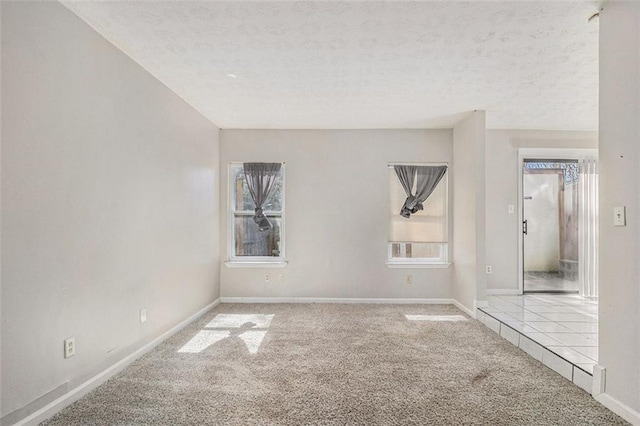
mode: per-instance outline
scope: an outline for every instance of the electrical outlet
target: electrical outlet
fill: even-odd
[[[278,276],[278,281],[280,282],[284,282],[284,273],[280,273]]]
[[[488,265],[486,267],[486,273],[488,274],[492,274],[492,266]]]
[[[412,274],[407,274],[405,278],[405,283],[408,284],[412,284]]]
[[[140,323],[145,323],[147,320],[147,312],[145,308],[144,308],[140,310]]]
[[[265,275],[265,282],[270,282],[270,274],[268,273],[266,274]]]
[[[71,337],[64,340],[64,359],[69,358],[75,355],[75,337]]]

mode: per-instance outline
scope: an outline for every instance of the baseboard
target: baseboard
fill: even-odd
[[[451,299],[451,303],[464,312],[472,318],[476,319],[476,315],[475,312],[468,308],[464,305],[458,301],[454,299]]]
[[[640,425],[640,412],[637,411],[618,400],[606,393],[603,393],[596,396],[595,395],[595,399],[613,412],[632,424],[633,425]]]
[[[36,425],[52,416],[102,384],[158,345],[216,306],[222,301],[219,298],[186,319],[154,339],[145,345],[111,366],[63,395],[35,412],[14,424],[14,426],[27,426]]]
[[[438,298],[331,298],[295,297],[220,297],[221,303],[293,303],[297,304],[312,303],[354,304],[453,304],[452,299]]]
[[[592,380],[592,388],[591,395],[595,398],[605,392],[606,378],[606,370],[603,366],[599,365],[595,365],[593,369]]]
[[[486,289],[486,294],[489,295],[520,295],[520,291],[517,289]]]

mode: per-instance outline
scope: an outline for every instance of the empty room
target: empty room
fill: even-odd
[[[4,0],[0,1],[1,131],[0,170],[0,425],[290,425],[315,424],[640,425],[640,173],[640,2],[631,0],[485,1],[306,1]]]

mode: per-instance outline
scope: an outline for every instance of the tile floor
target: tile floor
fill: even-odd
[[[579,291],[579,282],[563,279],[558,272],[535,272],[529,271],[524,273],[524,288],[528,291],[538,291],[542,292],[547,291],[573,292],[578,293]]]
[[[593,376],[593,367],[598,363],[598,308],[597,299],[585,298],[575,295],[547,294],[530,294],[522,296],[488,296],[489,307],[478,308],[483,313],[501,323],[510,328],[587,373]],[[520,336],[513,336],[495,330],[496,325],[484,317],[480,320],[513,343]],[[522,338],[519,345],[524,351],[523,345]]]

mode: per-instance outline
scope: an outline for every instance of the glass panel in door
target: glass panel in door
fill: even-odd
[[[523,256],[524,292],[560,292],[577,293],[579,289],[578,268],[578,219],[579,165],[577,161],[567,160],[555,160],[525,159],[523,167]]]

